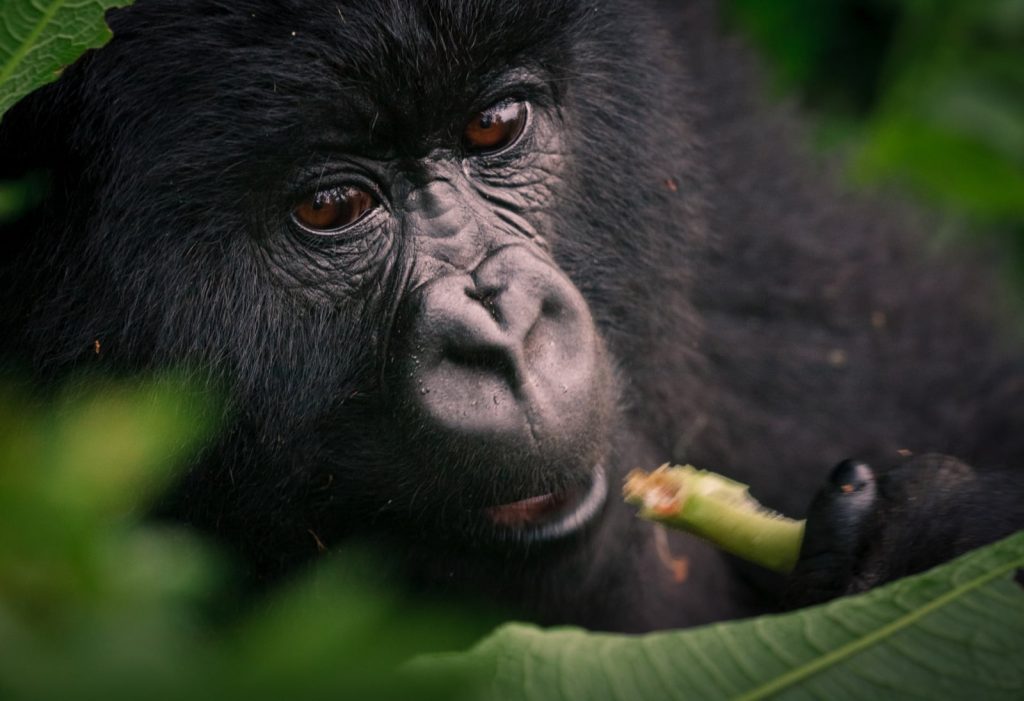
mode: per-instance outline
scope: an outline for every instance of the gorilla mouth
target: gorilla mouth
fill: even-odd
[[[582,530],[599,514],[608,494],[607,477],[603,467],[597,466],[594,471],[589,485],[569,490],[538,495],[509,503],[487,507],[484,511],[487,518],[496,526],[501,537],[530,543],[556,540],[570,536]]]

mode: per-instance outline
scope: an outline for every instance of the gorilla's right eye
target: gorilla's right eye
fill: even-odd
[[[494,105],[474,116],[465,126],[463,134],[464,145],[470,152],[483,153],[498,151],[515,142],[523,131],[526,124],[528,112],[526,103],[516,100],[505,100]]]
[[[319,191],[301,201],[292,212],[293,219],[302,227],[314,233],[332,233],[355,223],[377,206],[378,202],[372,194],[358,187],[350,185],[331,189]]]

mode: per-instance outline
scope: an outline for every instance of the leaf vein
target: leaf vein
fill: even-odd
[[[54,0],[47,8],[21,44],[14,51],[4,66],[0,70],[0,84],[7,80],[25,57],[32,49],[34,40],[41,35],[47,26],[53,19],[60,7],[64,4],[65,0]]]

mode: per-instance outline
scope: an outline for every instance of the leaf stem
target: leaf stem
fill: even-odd
[[[699,536],[728,552],[772,570],[785,573],[791,571],[798,558],[804,531],[804,522],[788,518],[765,508],[749,495],[747,486],[717,474],[687,466],[671,467],[665,464],[650,474],[636,469],[628,475],[623,490],[626,501],[640,508],[640,516]]]

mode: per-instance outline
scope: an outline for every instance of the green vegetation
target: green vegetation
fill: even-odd
[[[0,673],[0,699],[238,698],[605,699],[767,698],[777,693],[837,699],[920,696],[1007,699],[1024,694],[1024,590],[1013,575],[1024,563],[1024,533],[927,573],[863,595],[790,614],[641,637],[597,634],[571,629],[542,630],[520,624],[504,625],[468,652],[423,656],[403,668],[401,663],[419,652],[466,648],[480,629],[462,614],[403,599],[379,584],[371,556],[337,552],[306,577],[265,600],[240,603],[231,586],[231,563],[190,531],[145,520],[145,507],[174,474],[173,465],[201,448],[220,412],[207,393],[175,377],[104,385],[84,380],[58,396],[39,401],[10,381],[0,385]]]
[[[107,9],[129,4],[131,0],[12,0],[3,0],[0,4],[0,117],[21,98],[43,85],[56,79],[64,68],[72,63],[87,49],[98,47],[110,39],[111,33],[102,16]],[[12,220],[40,200],[46,185],[44,174],[35,174],[20,181],[0,181],[0,224]]]
[[[948,215],[975,238],[993,238],[1016,255],[1010,269],[1024,284],[1024,0],[838,0],[829,3],[812,0],[727,0],[732,19],[771,60],[778,86],[786,92],[795,92],[819,123],[819,134],[829,147],[842,149],[849,157],[853,177],[862,185],[896,184]]]
[[[57,78],[63,68],[73,62],[87,49],[100,46],[110,38],[111,34],[103,19],[103,13],[110,8],[129,4],[130,0],[5,0],[0,6],[0,116],[16,102],[34,89]]]
[[[1024,588],[1014,580],[1014,571],[1024,565],[1024,532],[989,547],[975,552],[921,576],[905,579],[871,592],[790,614],[637,637],[589,633],[569,628],[546,630],[514,623],[501,628],[468,653],[430,659],[435,670],[484,672],[492,682],[480,692],[479,699],[587,701],[717,699],[752,701],[763,699],[954,699],[1019,700],[1024,692]]]
[[[9,380],[0,386],[0,699],[27,699],[374,698],[456,699],[468,680],[460,674],[425,680],[395,674],[396,665],[416,652],[466,646],[473,636],[461,617],[414,606],[374,583],[371,558],[348,553],[267,601],[241,604],[231,586],[231,564],[192,532],[144,520],[146,507],[174,473],[173,466],[202,446],[218,415],[207,394],[173,377],[149,381],[100,385],[86,380],[56,398],[39,402]]]

